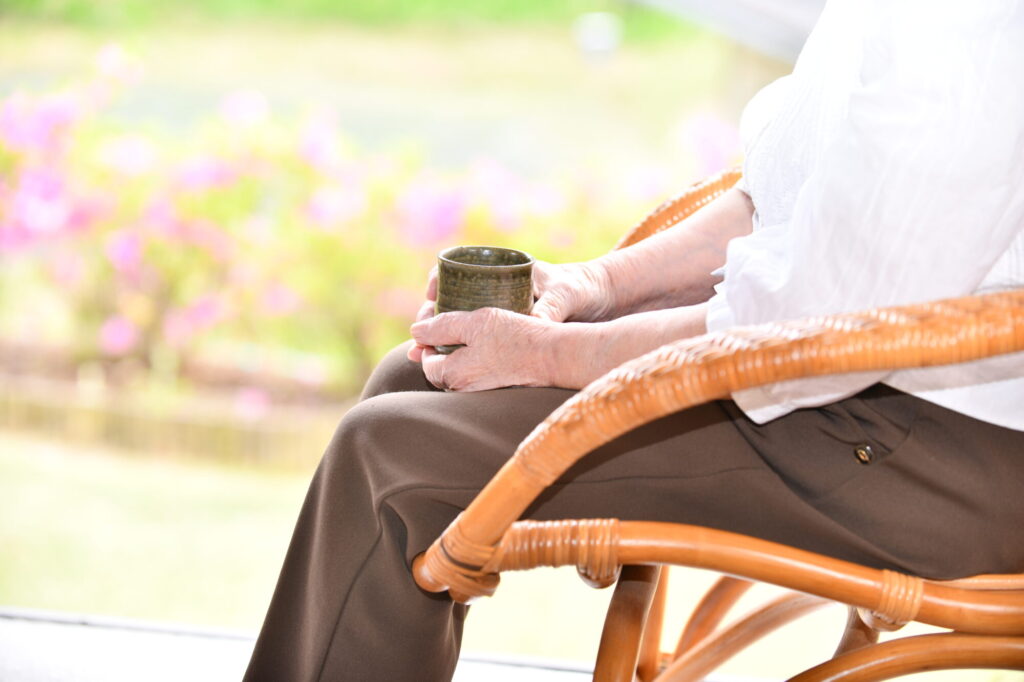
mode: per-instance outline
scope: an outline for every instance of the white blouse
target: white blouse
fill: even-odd
[[[974,0],[968,4],[929,0],[829,0],[791,75],[768,86],[749,102],[740,125],[745,142],[744,186],[756,207],[753,233],[729,243],[723,279],[709,305],[708,330],[1024,287],[1024,1]],[[847,397],[878,381],[950,409],[998,425],[1024,431],[1024,352],[960,365],[881,373],[865,373],[786,382],[736,393],[733,398],[752,419],[762,423],[800,407],[816,406]]]

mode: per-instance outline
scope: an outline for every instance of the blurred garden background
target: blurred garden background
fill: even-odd
[[[259,628],[309,476],[330,433],[379,357],[403,339],[422,298],[425,275],[440,247],[457,243],[507,244],[552,261],[578,260],[599,254],[666,196],[740,159],[737,121],[750,95],[791,67],[688,20],[624,0],[0,0],[0,581],[0,605],[94,613],[254,631]],[[606,598],[554,571],[542,577],[506,580],[493,602],[475,608],[465,648],[590,661]],[[784,656],[763,655],[734,669],[746,675],[781,675],[835,643],[815,627]],[[707,583],[697,574],[683,584]]]

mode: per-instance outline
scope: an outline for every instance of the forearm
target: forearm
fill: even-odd
[[[745,193],[737,189],[732,189],[681,223],[630,247],[609,253],[593,262],[607,280],[607,288],[611,296],[611,317],[637,312],[692,305],[706,301],[714,294],[713,286],[720,280],[710,274],[724,264],[727,244],[732,238],[751,233],[753,206]]]
[[[595,323],[566,323],[554,325],[549,331],[552,337],[549,371],[553,378],[553,385],[570,388],[580,388],[625,362],[673,341],[703,334],[706,330],[705,318],[708,304],[701,303],[696,305],[636,313],[605,322]]]

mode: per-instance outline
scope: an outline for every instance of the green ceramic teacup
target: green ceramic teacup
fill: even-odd
[[[470,311],[485,307],[497,307],[528,315],[533,305],[532,272],[534,258],[528,254],[518,250],[487,246],[453,246],[438,253],[438,281],[435,314],[454,311]],[[437,351],[444,354],[451,353],[460,345],[436,346]]]

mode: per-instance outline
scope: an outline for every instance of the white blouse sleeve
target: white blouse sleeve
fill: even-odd
[[[859,81],[850,93],[847,108],[821,162],[816,164],[799,191],[788,222],[757,226],[752,234],[729,243],[723,281],[710,303],[708,330],[965,295],[974,292],[1024,224],[1024,12],[1019,3],[979,1],[971,4],[895,2],[864,39]],[[763,422],[799,407],[821,405],[848,396],[883,378],[884,374],[873,373],[783,383],[735,394],[734,399],[755,421]]]

